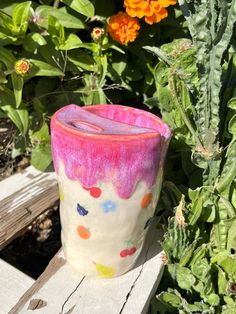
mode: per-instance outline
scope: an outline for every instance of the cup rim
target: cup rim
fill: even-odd
[[[153,132],[129,134],[113,134],[95,133],[83,132],[78,129],[71,127],[66,123],[58,119],[58,115],[62,112],[66,111],[69,107],[76,108],[81,106],[74,104],[70,104],[61,108],[54,113],[51,119],[51,124],[61,128],[66,131],[77,136],[78,134],[82,137],[93,139],[93,138],[100,139],[104,139],[113,141],[117,140],[121,141],[122,140],[130,140],[146,138],[150,138],[157,137],[157,135],[162,137],[165,141],[169,141],[171,137],[171,130],[167,124],[163,120],[157,116],[147,111],[140,109],[117,104],[102,104],[83,106],[82,108],[89,111],[89,112],[93,113],[93,108],[104,108],[108,106],[119,108],[125,111],[131,111],[139,113],[146,116],[157,122],[157,125],[161,125],[163,127],[163,131],[157,129],[153,129]],[[110,118],[105,118],[108,119]]]

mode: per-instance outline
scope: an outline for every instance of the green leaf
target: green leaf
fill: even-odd
[[[30,11],[31,1],[27,1],[16,5],[13,10],[12,15],[12,19],[15,26],[16,27],[19,29],[19,32],[23,32],[24,33],[26,32],[28,27],[29,17]]]
[[[40,144],[36,146],[36,147],[32,149],[31,160],[31,164],[36,168],[41,171],[45,171],[48,168],[52,161],[51,152],[51,147],[50,143],[46,143],[44,144]]]
[[[29,33],[25,38],[23,44],[24,49],[30,52],[35,50],[39,47],[47,44],[47,43],[44,37],[38,33]]]
[[[107,57],[108,56],[104,55],[100,57],[96,57],[95,60],[99,61],[97,63],[100,71],[99,72],[99,78],[98,83],[99,87],[102,87],[103,86],[105,82],[105,78],[107,74],[107,70],[108,66]]]
[[[23,136],[27,133],[29,122],[29,116],[28,112],[23,106],[19,108],[15,108],[15,99],[14,95],[12,91],[6,88],[5,88],[3,92],[0,92],[0,107],[3,112],[9,117],[19,130]]]
[[[13,89],[15,97],[16,107],[18,108],[20,106],[22,99],[22,94],[24,82],[24,80],[22,76],[15,74],[17,73],[12,73],[11,76],[13,87]]]
[[[161,302],[165,303],[174,308],[179,308],[181,306],[182,302],[182,298],[173,292],[161,292],[157,297]]]
[[[16,60],[16,59],[12,53],[7,49],[2,47],[0,47],[0,62],[2,62],[6,66],[8,70],[14,68],[14,64]]]
[[[226,293],[228,284],[228,281],[227,281],[225,272],[219,267],[218,268],[218,290],[219,294],[224,295]]]
[[[220,302],[220,300],[219,296],[214,293],[210,294],[207,300],[208,303],[213,306],[218,306]]]
[[[24,137],[23,136],[19,136],[15,139],[13,148],[11,154],[12,159],[14,159],[19,156],[23,154],[25,152],[26,148],[26,141]]]
[[[158,106],[159,102],[157,97],[153,97],[146,99],[144,102],[145,106],[146,104],[149,109],[150,109],[154,108]]]
[[[186,267],[183,267],[178,264],[169,264],[168,267],[168,269],[173,279],[177,280],[178,284],[180,288],[185,290],[192,291],[192,288],[196,281],[196,279],[192,273],[191,270]]]
[[[35,14],[36,14],[40,17],[38,23],[38,25],[47,29],[48,27],[48,17],[51,16],[55,17],[61,25],[67,28],[83,29],[85,27],[83,22],[81,20],[70,14],[65,10],[62,9],[64,8],[59,9],[53,8],[49,6],[45,5],[42,5],[36,8]]]
[[[82,69],[82,70],[93,71],[95,70],[95,62],[93,58],[89,53],[82,50],[75,50],[77,51],[69,52],[68,53],[68,60],[74,64],[78,67]]]
[[[200,217],[203,209],[203,197],[202,195],[203,193],[201,188],[197,188],[199,189],[193,190],[189,189],[189,196],[191,200],[190,213],[188,221],[190,225],[195,225],[197,221]]]
[[[62,0],[62,2],[69,6],[71,8],[79,13],[80,13],[87,17],[93,17],[94,15],[94,10],[95,12],[94,6],[90,1],[86,0]]]
[[[235,136],[236,136],[236,114],[230,119],[228,127],[228,131]]]
[[[236,166],[235,157],[236,145],[236,141],[234,138],[229,145],[226,152],[226,161],[223,168],[222,172],[217,185],[217,191],[221,193],[229,187],[234,179],[236,175]]]
[[[33,132],[30,132],[30,138],[31,142],[33,145],[35,144],[50,143],[50,139],[49,128],[46,122],[44,122],[41,127],[37,130]]]
[[[30,62],[32,66],[28,75],[27,74],[28,79],[29,77],[40,76],[64,76],[64,73],[58,68],[54,67],[49,64],[39,60],[31,59],[30,58]]]
[[[17,37],[10,36],[7,34],[3,32],[0,32],[0,46],[5,46],[9,44],[17,41],[18,40]]]
[[[230,227],[228,232],[227,245],[227,250],[234,249],[236,250],[236,219],[234,219]]]
[[[230,100],[227,105],[229,109],[230,108],[234,110],[236,110],[236,97],[234,97],[231,99]]]
[[[69,35],[65,42],[59,46],[59,49],[62,50],[68,50],[75,49],[79,47],[80,47],[80,46],[82,42],[78,36],[74,34],[69,34]]]
[[[13,22],[11,17],[5,13],[0,11],[0,26],[4,27],[7,30],[11,30],[13,27]]]
[[[165,53],[159,48],[157,47],[146,46],[142,47],[142,48],[156,55],[159,59],[163,61],[170,66],[172,65],[172,62],[171,61]]]

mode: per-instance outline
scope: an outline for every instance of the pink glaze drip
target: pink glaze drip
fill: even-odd
[[[117,105],[99,105],[89,106],[81,108],[75,105],[69,105],[56,112],[52,118],[51,124],[52,146],[52,150],[55,169],[58,173],[60,162],[64,165],[66,175],[72,180],[79,180],[84,187],[98,186],[100,182],[108,183],[112,183],[116,191],[121,198],[129,198],[134,191],[138,182],[144,181],[149,189],[153,184],[154,186],[159,167],[162,167],[171,134],[169,128],[157,117],[145,111],[129,107]]]

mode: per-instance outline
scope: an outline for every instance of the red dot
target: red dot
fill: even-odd
[[[96,187],[92,187],[90,190],[90,195],[94,197],[95,198],[101,197],[100,196],[102,192],[100,188]]]
[[[120,257],[127,257],[128,253],[128,249],[123,249],[125,250],[120,251]]]

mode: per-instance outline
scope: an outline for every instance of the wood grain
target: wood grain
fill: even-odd
[[[38,216],[57,201],[59,197],[55,173],[42,173],[31,166],[21,173],[16,174],[0,182],[0,249],[1,249],[17,236],[24,229]]]
[[[161,277],[163,268],[161,257],[162,254],[161,249],[157,241],[160,239],[160,232],[153,226],[149,234],[141,255],[138,261],[133,269],[122,276],[110,279],[93,279],[74,272],[65,261],[62,252],[56,255],[45,271],[29,290],[25,293],[8,314],[25,314],[30,313],[29,306],[34,299],[43,301],[46,305],[42,308],[37,308],[37,314],[64,314],[68,313],[77,314],[86,314],[90,313],[97,314],[142,314],[147,313],[150,300],[155,292]]]
[[[9,312],[9,311],[14,305],[20,297],[34,282],[34,280],[28,276],[18,270],[1,259],[0,260],[0,301],[1,299],[0,306],[0,313],[5,314]]]

